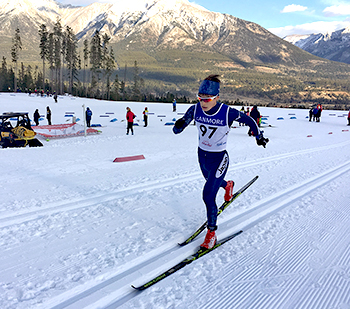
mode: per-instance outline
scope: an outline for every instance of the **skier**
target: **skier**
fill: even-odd
[[[198,158],[201,170],[206,182],[203,189],[203,200],[207,209],[208,230],[204,241],[201,245],[202,248],[209,249],[213,248],[217,240],[215,232],[217,229],[217,211],[216,196],[220,187],[225,189],[224,201],[229,201],[233,196],[233,190],[234,182],[231,180],[225,182],[224,178],[228,169],[229,161],[229,157],[226,148],[227,139],[230,128],[234,120],[248,125],[256,138],[257,144],[265,147],[269,140],[263,136],[256,123],[252,118],[239,111],[224,104],[218,102],[219,97],[220,85],[219,75],[209,75],[200,85],[197,97],[199,102],[188,109],[184,116],[176,121],[173,130],[175,134],[181,133],[190,123],[194,119],[198,130],[199,136]]]
[[[348,124],[350,127],[350,110],[349,108],[348,119]]]
[[[129,107],[126,108],[127,112],[126,116],[127,122],[127,133],[126,133],[128,136],[129,132],[129,128],[131,131],[132,135],[134,134],[133,127],[133,119],[136,117]]]
[[[86,112],[86,119],[87,127],[90,127],[91,125],[92,112],[89,107],[87,107]]]

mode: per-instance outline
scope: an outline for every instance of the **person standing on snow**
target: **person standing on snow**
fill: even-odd
[[[309,111],[309,122],[313,121],[312,120],[313,114],[313,107],[311,107]]]
[[[129,107],[126,108],[127,112],[126,116],[127,122],[127,134],[126,132],[127,136],[129,134],[129,130],[131,130],[132,135],[134,135],[133,126],[133,121],[136,116],[134,114]]]
[[[38,109],[36,109],[33,115],[34,123],[35,121],[36,126],[39,126],[39,121],[40,115]]]
[[[51,111],[48,105],[47,107],[46,116],[48,122],[48,126],[49,125],[53,124],[51,122]]]
[[[260,120],[261,116],[256,105],[254,105],[250,113],[250,117],[254,119],[258,126],[260,127]],[[252,134],[252,133],[251,129],[249,129],[248,134],[250,137]]]
[[[347,117],[348,121],[348,125],[350,126],[350,110],[349,108],[348,119]]]
[[[144,123],[144,127],[147,127],[148,123],[148,109],[146,106],[145,109],[143,112]]]
[[[317,107],[317,112],[315,116],[316,118],[316,122],[320,122],[321,113],[323,109],[321,104],[318,104]]]
[[[226,181],[224,180],[229,164],[229,157],[226,148],[228,134],[233,121],[237,121],[248,125],[256,138],[257,144],[265,147],[269,140],[265,138],[254,120],[250,117],[241,112],[222,103],[218,103],[220,88],[220,84],[219,75],[209,75],[201,84],[197,95],[199,102],[188,109],[184,116],[176,121],[173,130],[175,134],[181,133],[190,123],[194,119],[198,130],[199,136],[198,157],[201,170],[206,182],[203,189],[203,199],[207,209],[208,230],[204,241],[201,245],[202,248],[211,249],[215,245],[217,238],[215,232],[217,229],[217,211],[216,197],[220,187],[225,189],[224,201],[229,201],[233,196],[233,189],[234,183],[232,180]]]
[[[86,122],[88,128],[89,127],[91,126],[92,112],[88,106],[86,110],[86,116],[85,114],[86,118]]]

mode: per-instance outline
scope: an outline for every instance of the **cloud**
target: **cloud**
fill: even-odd
[[[321,21],[293,26],[288,26],[276,28],[269,28],[268,30],[274,34],[282,38],[288,35],[303,34],[324,33],[336,31],[350,26],[350,20],[345,20],[343,21],[332,21],[334,22]]]
[[[307,10],[307,7],[299,5],[293,4],[285,6],[281,12],[281,13],[285,13],[298,12]]]
[[[340,5],[335,5],[328,7],[323,10],[324,15],[327,16],[332,17],[330,16],[335,16],[350,15],[350,4],[342,4]]]

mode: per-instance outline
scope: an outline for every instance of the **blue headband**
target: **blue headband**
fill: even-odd
[[[201,94],[212,95],[214,96],[219,94],[220,88],[220,83],[218,82],[207,80],[203,80],[199,88],[198,93]]]

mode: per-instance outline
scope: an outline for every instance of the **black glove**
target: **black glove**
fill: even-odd
[[[268,138],[264,138],[263,134],[261,132],[256,138],[257,145],[262,146],[265,148],[266,148],[266,144],[270,141],[269,140]]]
[[[175,127],[179,129],[183,128],[183,127],[185,124],[185,120],[182,118],[178,119],[175,123]]]

